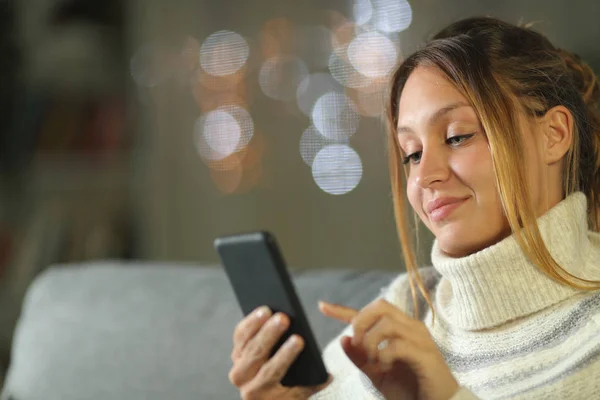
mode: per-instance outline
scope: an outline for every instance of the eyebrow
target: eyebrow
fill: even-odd
[[[431,125],[433,124],[442,117],[449,112],[462,107],[470,107],[470,105],[462,101],[460,102],[453,103],[441,108],[434,113],[429,117],[428,124]],[[410,127],[404,126],[397,126],[397,134],[406,133],[412,133],[414,132]]]

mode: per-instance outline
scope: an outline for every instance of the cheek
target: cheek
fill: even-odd
[[[468,187],[477,198],[488,198],[492,195],[496,195],[495,177],[492,158],[486,143],[468,149],[458,157],[451,161],[453,171],[457,178],[463,185]]]

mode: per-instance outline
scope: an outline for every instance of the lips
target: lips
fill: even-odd
[[[465,201],[469,198],[445,197],[440,197],[430,201],[427,206],[427,212],[430,216],[431,220],[435,222],[441,220],[445,218]]]

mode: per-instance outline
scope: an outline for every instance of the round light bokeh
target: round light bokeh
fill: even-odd
[[[371,79],[357,71],[351,63],[342,57],[342,55],[347,57],[345,53],[346,49],[338,49],[338,51],[334,51],[331,55],[329,62],[329,69],[333,77],[342,85],[346,87],[356,89],[366,87],[371,83]]]
[[[351,43],[348,48],[348,58],[353,67],[362,74],[370,78],[376,78],[385,76],[392,70],[396,63],[398,55],[394,44],[385,36],[377,32],[366,32],[357,36]]]
[[[141,46],[132,56],[130,62],[130,72],[136,84],[142,87],[154,87],[162,83],[171,77],[173,70],[172,65],[168,57],[166,49],[158,44],[149,43]]]
[[[241,135],[238,148],[235,150],[238,151],[247,146],[254,134],[254,124],[251,116],[248,111],[244,108],[236,105],[227,104],[220,107],[216,110],[223,111],[228,113],[234,117],[241,131]]]
[[[353,190],[359,183],[362,177],[363,168],[361,160],[358,154],[350,147],[344,144],[333,144],[323,148],[315,157],[312,166],[312,173],[315,183],[324,191],[333,195],[343,195]]]
[[[284,54],[293,54],[294,25],[290,19],[282,17],[269,20],[263,26],[259,35],[260,50],[263,57],[267,59],[276,56]]]
[[[372,0],[374,11],[374,21],[372,21],[376,29],[382,32],[390,33],[393,32],[400,32],[408,28],[412,21],[412,10],[407,0]]]
[[[265,61],[260,70],[259,75],[259,84],[264,94],[273,99],[283,101],[289,101],[294,99],[299,85],[308,75],[308,69],[306,65],[300,58],[293,56],[276,56]]]
[[[356,108],[351,99],[346,96],[346,95],[334,92],[329,92],[320,97],[316,102],[311,115],[313,124],[316,128],[325,138],[335,141],[341,141],[348,140],[357,130],[360,118]]]
[[[209,158],[218,159],[224,158],[232,154],[238,146],[241,138],[241,128],[233,116],[226,112],[221,110],[216,110],[208,113],[201,121],[201,125],[199,128],[202,132],[203,136],[211,150]]]
[[[200,50],[200,64],[205,71],[210,74],[216,76],[222,76],[232,74],[238,71],[245,65],[249,55],[249,48],[245,39],[237,33],[231,31],[223,30],[211,34],[202,44]]]
[[[371,20],[373,13],[373,8],[372,4],[370,0],[355,0],[353,7],[353,11],[354,21],[359,25],[363,25],[367,23]]]
[[[244,148],[248,143],[252,137],[254,128],[251,116],[245,109],[234,105],[226,105],[209,112],[197,119],[194,128],[195,141],[197,149],[202,158],[208,161],[218,161],[230,156],[234,153]]]
[[[238,189],[242,181],[244,171],[243,167],[241,163],[236,163],[238,164],[233,164],[232,168],[226,170],[212,169],[211,168],[210,175],[215,185],[219,191],[223,194],[229,195],[235,193]]]
[[[296,99],[300,110],[307,116],[311,116],[315,104],[320,97],[327,93],[332,92],[343,93],[343,87],[328,73],[319,72],[311,74],[301,81],[296,92]]]
[[[300,147],[300,153],[303,160],[309,167],[312,167],[313,160],[318,152],[330,142],[319,133],[315,127],[311,125],[304,131],[301,137],[299,145]]]

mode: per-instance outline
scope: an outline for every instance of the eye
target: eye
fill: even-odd
[[[422,151],[420,151],[411,154],[405,157],[404,156],[403,163],[404,165],[409,164],[407,163],[412,162],[414,164],[418,164],[419,160],[420,161],[422,153]]]
[[[462,135],[458,135],[447,139],[446,142],[449,145],[453,146],[457,146],[461,144],[475,135],[474,133],[472,134]]]

